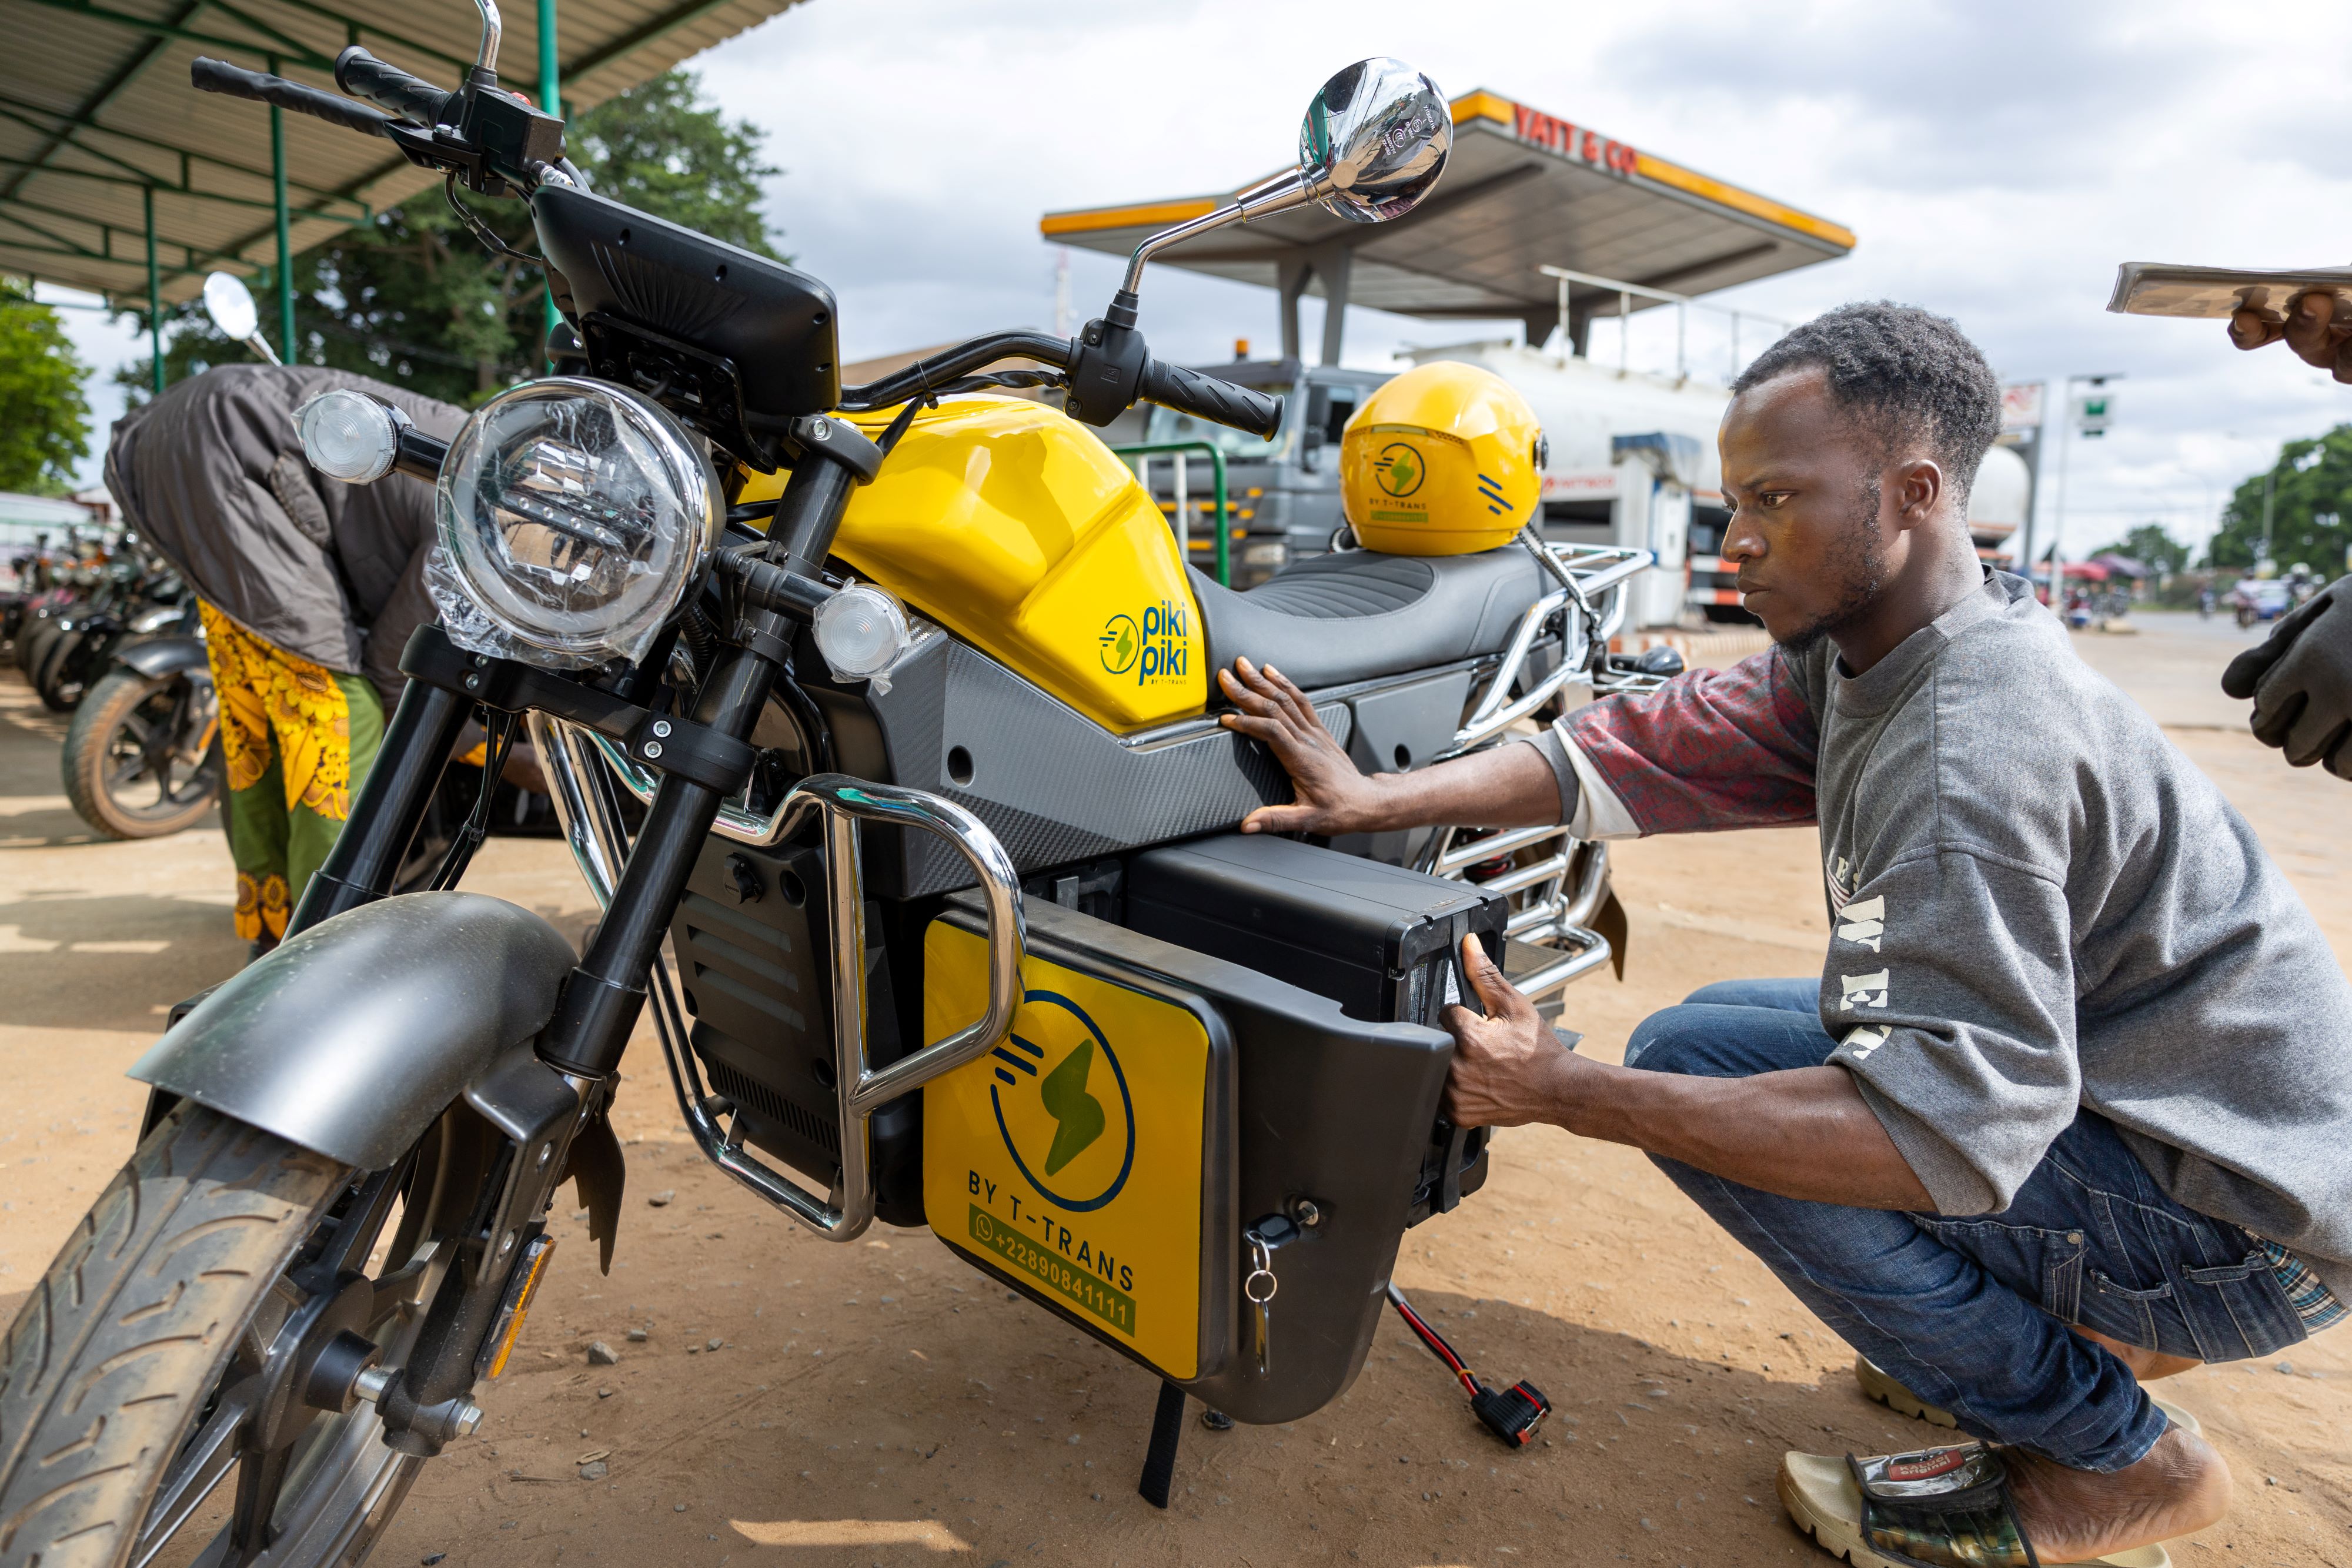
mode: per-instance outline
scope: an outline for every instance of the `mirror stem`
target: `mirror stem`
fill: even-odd
[[[1120,289],[1129,296],[1139,293],[1143,268],[1152,256],[1173,244],[1239,221],[1244,223],[1305,204],[1312,194],[1306,174],[1294,169],[1240,192],[1233,201],[1200,217],[1149,235],[1137,246]]]
[[[496,64],[502,38],[502,20],[496,0],[474,0],[482,17],[482,32],[473,75],[477,85],[495,86],[496,82]]]

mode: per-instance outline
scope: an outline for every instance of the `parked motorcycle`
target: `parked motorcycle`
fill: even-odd
[[[548,1265],[550,1204],[571,1181],[609,1268],[625,1176],[607,1112],[630,1030],[649,1006],[682,1115],[704,1155],[786,1217],[836,1242],[883,1222],[928,1226],[965,1260],[1162,1380],[1147,1493],[1161,1503],[1187,1396],[1253,1423],[1297,1419],[1339,1395],[1365,1359],[1403,1229],[1457,1207],[1486,1176],[1485,1134],[1440,1119],[1461,940],[1474,934],[1537,994],[1606,962],[1607,862],[1556,828],[1339,847],[1228,831],[1249,808],[1288,794],[1280,766],[1212,714],[1210,671],[1244,653],[1284,668],[1367,766],[1412,767],[1497,742],[1570,691],[1653,682],[1604,653],[1642,552],[1516,544],[1459,555],[1318,557],[1243,595],[1188,571],[1151,497],[1091,434],[1143,398],[1265,436],[1280,402],[1153,360],[1137,323],[1144,264],[1179,236],[1311,203],[1349,224],[1400,217],[1437,182],[1451,140],[1446,102],[1424,77],[1379,59],[1332,77],[1308,109],[1297,170],[1142,244],[1108,309],[1075,338],[995,332],[862,387],[838,384],[835,300],[817,278],[596,196],[562,155],[562,122],[495,87],[496,10],[487,1],[480,66],[451,93],[349,47],[335,79],[386,110],[203,59],[195,82],[375,134],[471,194],[527,200],[579,370],[494,394],[446,447],[364,395],[330,392],[300,415],[311,461],[348,483],[409,472],[441,487],[440,619],[408,644],[409,685],[347,825],[275,952],[188,1006],[132,1072],[154,1089],[141,1143],[10,1330],[0,1381],[0,1519],[42,1563],[147,1562],[236,1474],[208,1563],[358,1562],[427,1462],[478,1425]],[[425,892],[386,897],[465,723],[487,722],[486,779],[527,727],[577,862],[604,912],[582,954],[534,913],[457,888],[488,806],[460,828]],[[1063,409],[992,393],[1046,378]]]
[[[114,839],[142,839],[175,833],[197,823],[220,796],[226,773],[219,736],[219,711],[194,597],[180,605],[152,608],[128,622],[129,639],[110,651],[111,667],[91,685],[76,707],[59,757],[66,794],[77,813],[96,831]]]
[[[97,572],[84,597],[43,621],[42,641],[31,654],[26,676],[46,707],[54,712],[73,712],[93,683],[110,668],[116,651],[134,638],[152,635],[194,621],[194,600],[176,572],[133,536],[126,533]]]

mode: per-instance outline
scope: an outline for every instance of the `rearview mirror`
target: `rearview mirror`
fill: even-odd
[[[1450,154],[1453,123],[1449,106],[1433,80],[1400,61],[1379,56],[1352,64],[1329,78],[1312,99],[1301,126],[1298,167],[1249,188],[1206,214],[1150,235],[1137,246],[1120,291],[1130,298],[1138,292],[1145,263],[1166,246],[1232,223],[1252,221],[1312,203],[1351,223],[1391,221],[1412,210],[1436,184]]]
[[[1307,197],[1335,215],[1360,224],[1388,221],[1412,210],[1435,184],[1450,154],[1452,121],[1449,107],[1430,78],[1392,58],[1374,57],[1349,66],[1328,80],[1310,103],[1301,126],[1298,172]]]
[[[206,277],[203,288],[204,306],[214,325],[224,335],[245,343],[271,365],[281,363],[277,354],[259,334],[257,308],[247,288],[236,276],[216,270]]]

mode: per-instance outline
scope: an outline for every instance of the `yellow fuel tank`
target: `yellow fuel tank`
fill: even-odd
[[[919,413],[875,480],[855,492],[834,544],[833,553],[928,617],[1107,727],[1126,733],[1202,713],[1206,701],[1205,644],[1194,600],[1169,523],[1131,472],[1087,429],[1040,402],[992,396],[956,398]],[[748,503],[777,497],[787,476],[753,476],[736,499]],[[854,421],[877,436],[896,410]]]

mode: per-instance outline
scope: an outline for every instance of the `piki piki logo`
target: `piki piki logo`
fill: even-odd
[[[1098,655],[1105,673],[1120,676],[1132,672],[1139,685],[1184,678],[1189,673],[1192,638],[1189,609],[1164,600],[1136,615],[1122,612],[1110,615],[1098,636]]]

